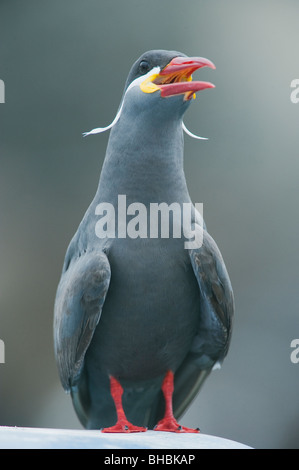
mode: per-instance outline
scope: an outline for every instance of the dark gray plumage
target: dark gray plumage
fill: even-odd
[[[127,205],[137,201],[149,208],[151,203],[191,203],[183,169],[183,139],[182,118],[191,101],[190,96],[173,87],[174,95],[162,98],[163,91],[145,92],[140,88],[138,79],[157,67],[164,71],[168,64],[178,64],[176,57],[188,59],[183,53],[169,51],[150,51],[141,56],[132,67],[127,80],[119,118],[112,128],[97,192],[68,248],[55,301],[54,333],[55,353],[62,384],[65,390],[71,393],[75,409],[83,425],[88,428],[105,428],[114,425],[117,419],[116,406],[112,398],[109,377],[115,377],[123,389],[122,403],[127,419],[135,425],[153,427],[163,417],[165,406],[161,386],[167,370],[174,373],[173,409],[176,419],[183,413],[216,363],[221,363],[227,352],[230,341],[234,303],[231,285],[222,257],[199,215],[193,211],[193,221],[204,226],[202,247],[188,250],[184,248],[184,238],[113,238],[99,239],[94,231],[98,217],[95,213],[97,205],[102,202],[111,203],[116,209],[116,232],[118,228],[117,209],[118,195],[126,195]],[[186,77],[172,79],[182,87]],[[196,91],[200,89],[199,82],[192,82]]]

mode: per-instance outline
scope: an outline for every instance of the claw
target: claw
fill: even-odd
[[[127,421],[125,423],[121,420],[120,420],[113,426],[106,428],[101,429],[101,432],[106,433],[126,433],[139,432],[143,432],[147,431],[147,427],[142,427],[136,426]]]

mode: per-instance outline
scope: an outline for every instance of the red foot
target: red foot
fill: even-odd
[[[140,432],[144,432],[148,429],[146,427],[142,427],[136,426],[130,423],[127,419],[124,412],[122,404],[122,399],[123,389],[121,385],[112,375],[110,378],[110,389],[111,395],[115,404],[117,416],[117,420],[116,424],[108,428],[104,428],[100,431],[107,433],[123,433]]]
[[[172,397],[174,389],[174,375],[172,371],[168,371],[166,374],[162,384],[162,390],[165,400],[165,411],[164,418],[160,420],[154,428],[155,431],[160,431],[182,433],[199,433],[200,431],[198,428],[194,429],[186,427],[179,425],[175,418],[174,419],[172,404]]]
[[[174,416],[173,418],[162,418],[154,428],[155,431],[175,432],[178,433],[199,433],[200,431],[197,427],[197,429],[190,428],[183,426],[179,425],[179,423],[175,420]]]
[[[140,432],[144,432],[148,429],[146,427],[142,427],[136,426],[132,424],[128,421],[126,420],[119,420],[115,425],[107,428],[103,428],[100,432],[109,433],[125,433]]]

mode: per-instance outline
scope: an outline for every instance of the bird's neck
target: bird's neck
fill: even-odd
[[[183,133],[181,120],[163,122],[159,125],[152,125],[148,123],[138,122],[138,116],[136,123],[130,122],[130,129],[125,119],[121,119],[112,130],[110,136],[97,194],[97,198],[101,199],[101,194],[105,194],[107,202],[114,202],[118,194],[125,194],[129,200],[137,200],[146,204],[155,201],[171,202],[175,201],[180,202],[188,201],[189,197],[183,167]]]

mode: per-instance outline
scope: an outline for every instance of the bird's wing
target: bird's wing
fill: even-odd
[[[218,333],[219,345],[214,337],[215,346],[218,346],[220,357],[216,356],[217,360],[221,361],[227,352],[231,336],[232,324],[234,313],[234,298],[231,283],[221,254],[215,242],[205,229],[203,235],[202,245],[198,248],[189,250],[192,267],[199,286],[201,301],[201,306],[202,326],[207,326],[210,330]],[[211,350],[212,358],[214,357]]]
[[[57,291],[54,312],[54,340],[55,354],[62,384],[66,391],[70,390],[80,376],[86,351],[91,341],[95,328],[99,321],[109,286],[111,274],[109,262],[105,253],[92,251],[85,253],[66,262]]]
[[[221,254],[215,242],[205,229],[203,230],[202,245],[198,248],[188,250],[194,273],[198,283],[200,294],[200,314],[199,330],[191,349],[185,360],[175,374],[174,413],[176,417],[181,416],[195,396],[212,369],[217,363],[221,363],[227,353],[230,341],[234,311],[234,297],[229,277]]]

